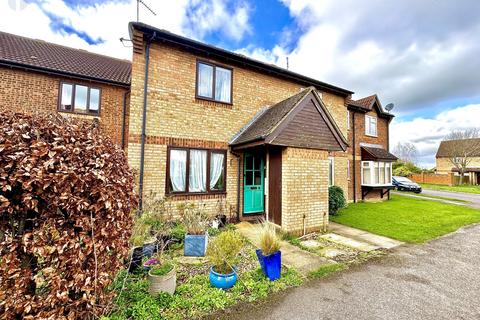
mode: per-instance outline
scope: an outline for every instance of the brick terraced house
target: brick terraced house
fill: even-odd
[[[87,119],[98,119],[102,127],[118,145],[125,146],[127,138],[129,93],[130,85],[131,62],[117,59],[59,45],[6,33],[0,31],[0,108],[30,113],[35,112],[58,112],[66,116],[80,117]]]
[[[391,164],[396,158],[388,152],[389,123],[394,116],[384,111],[376,95],[357,100],[351,100],[353,92],[262,62],[139,23],[130,23],[129,28],[133,45],[132,63],[54,44],[0,32],[0,109],[13,107],[24,112],[45,111],[89,119],[99,119],[102,127],[127,152],[130,165],[139,172],[139,192],[142,197],[152,192],[159,196],[166,196],[172,204],[188,201],[205,208],[212,215],[220,213],[242,220],[265,218],[292,233],[302,233],[320,229],[328,223],[328,186],[335,185],[341,187],[350,201],[387,199],[391,185]]]
[[[383,198],[391,187],[391,164],[396,158],[388,152],[388,128],[392,115],[384,111],[376,95],[355,101],[350,98],[353,92],[265,63],[140,23],[130,23],[129,27],[133,44],[133,50],[128,149],[129,163],[139,171],[139,188],[142,195],[152,192],[166,196],[173,201],[188,201],[204,207],[209,213],[232,212],[240,221],[264,217],[292,233],[318,230],[328,222],[328,185],[339,185],[351,201]]]
[[[452,173],[456,176],[460,176],[460,170],[461,166],[456,167],[452,161],[454,159],[456,164],[462,163],[462,160],[467,163],[463,176],[468,177],[468,182],[472,184],[480,184],[480,138],[470,138],[472,139],[450,140],[442,141],[440,144],[436,154],[436,172],[439,174],[447,174]],[[459,154],[458,150],[468,150],[468,152],[465,156],[465,159],[460,158],[457,161],[454,156]]]
[[[348,178],[349,182],[348,195],[349,200],[355,202],[359,199],[363,200],[383,198],[393,188],[391,183],[392,171],[392,163],[398,159],[389,152],[389,125],[394,116],[386,111],[385,112],[376,94],[357,100],[347,100],[348,118],[348,141],[349,145],[348,154]]]

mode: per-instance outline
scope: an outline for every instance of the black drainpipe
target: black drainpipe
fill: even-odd
[[[353,170],[353,202],[356,203],[356,145],[355,138],[356,134],[355,127],[355,111],[353,111],[353,116],[352,114],[353,120],[352,118],[353,126]]]
[[[145,64],[144,89],[142,122],[141,141],[140,165],[139,188],[139,203],[138,214],[141,215],[143,208],[143,195],[144,173],[144,166],[146,131],[147,104],[148,77],[149,73],[149,55],[150,47],[152,40],[155,38],[156,34],[155,31],[152,36],[146,41]]]
[[[122,127],[121,146],[123,150],[125,150],[126,142],[126,134],[125,130],[126,124],[126,117],[127,105],[126,107],[127,95],[128,95],[130,91],[128,91],[124,93],[123,102],[122,121]]]

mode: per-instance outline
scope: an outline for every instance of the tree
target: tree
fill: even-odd
[[[393,152],[399,159],[402,162],[415,164],[417,160],[417,158],[418,152],[416,146],[411,143],[407,142],[401,143],[403,142],[399,142],[395,147]]]
[[[449,160],[460,173],[460,178],[459,183],[463,185],[463,180],[466,169],[473,158],[475,156],[480,153],[480,130],[477,128],[469,128],[471,129],[459,130],[455,130],[453,131],[445,137],[444,141],[450,141],[450,143],[444,143],[445,150],[445,154],[447,154]]]

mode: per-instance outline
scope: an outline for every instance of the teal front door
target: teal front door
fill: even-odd
[[[260,154],[250,154],[246,153],[244,156],[244,214],[263,213],[264,211],[264,165],[263,156]]]

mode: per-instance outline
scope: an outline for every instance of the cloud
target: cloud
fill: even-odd
[[[118,40],[122,37],[129,38],[128,22],[136,20],[136,0],[83,0],[79,1],[67,0],[9,0],[0,2],[0,30],[94,52],[126,59],[131,59],[132,51],[130,47],[126,47]],[[239,0],[230,0],[226,1],[214,0],[203,1],[195,0],[157,1],[151,0],[145,2],[156,12],[155,16],[141,6],[140,11],[140,21],[172,32],[201,40],[208,35],[219,32],[222,36],[236,42],[252,31],[249,19],[250,13],[248,2]]]
[[[279,45],[275,52],[264,52],[263,57],[269,62],[273,61],[282,66],[288,54],[291,69],[318,79],[351,89],[357,93],[356,98],[377,92],[384,103],[393,102],[397,105],[395,111],[399,116],[425,111],[437,110],[443,101],[478,97],[480,90],[480,73],[471,71],[480,69],[480,43],[477,38],[480,31],[480,1],[466,0],[460,5],[454,2],[429,0],[421,1],[408,0],[404,1],[352,0],[337,1],[333,0],[317,1],[313,0],[283,0],[303,32],[296,47],[292,49]],[[260,52],[255,48],[248,48],[247,52]]]
[[[421,117],[417,117],[409,121],[393,120],[390,127],[391,139],[391,146],[393,147],[399,142],[410,142],[414,144],[418,151],[418,164],[426,168],[435,166],[435,154],[438,148],[440,141],[453,130],[475,128],[479,128],[480,110],[480,104],[471,104],[440,112],[438,115],[430,119]]]
[[[249,14],[250,8],[249,3],[245,1],[231,0],[224,1],[220,0],[193,0],[187,8],[185,21],[183,25],[189,34],[196,38],[202,39],[207,35],[216,31],[229,39],[236,41],[240,41],[244,36],[252,31],[249,22]]]

